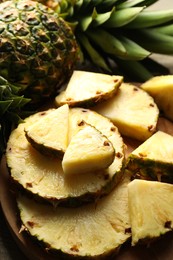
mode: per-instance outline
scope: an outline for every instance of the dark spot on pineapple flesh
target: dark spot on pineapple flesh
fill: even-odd
[[[83,121],[78,122],[78,124],[76,125],[80,126],[84,126],[85,125],[85,121],[81,120]]]
[[[42,116],[46,115],[46,112],[43,112],[39,114]]]
[[[74,252],[79,252],[79,249],[77,245],[74,245],[69,249]]]
[[[173,222],[169,221],[166,221],[164,227],[170,229],[171,229],[171,223]]]
[[[154,126],[153,125],[149,125],[151,126],[148,126],[148,131],[151,132],[154,130]]]
[[[138,88],[136,87],[133,88],[134,91],[138,91]]]
[[[103,145],[106,146],[110,146],[110,143],[108,141],[104,141]]]
[[[35,223],[32,221],[27,221],[27,225],[31,227],[32,229],[34,227]]]
[[[109,129],[113,132],[116,132],[116,128],[115,127],[111,127],[111,129]]]
[[[154,104],[152,103],[149,104],[150,107],[154,107]]]
[[[32,183],[26,183],[26,188],[32,188],[33,187]]]
[[[118,158],[122,158],[123,155],[119,152],[118,152],[114,155]]]
[[[115,83],[119,81],[118,79],[114,79],[114,83]]]

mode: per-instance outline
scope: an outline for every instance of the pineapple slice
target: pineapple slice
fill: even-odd
[[[121,134],[141,141],[145,141],[148,138],[155,132],[159,114],[159,111],[156,104],[154,102],[153,98],[147,93],[143,90],[131,84],[123,83],[120,87],[116,95],[110,99],[94,107],[94,110],[103,115],[111,119],[118,128]]]
[[[132,244],[133,246],[139,242],[144,241],[148,242],[154,238],[160,237],[163,234],[172,230],[173,228],[173,185],[171,184],[163,183],[155,181],[138,180],[134,180],[128,184],[129,209],[130,221],[131,225],[132,237]]]
[[[47,113],[47,115],[43,116],[44,112],[40,114],[40,118],[35,122],[33,124],[29,125],[25,128],[26,137],[33,147],[42,153],[48,155],[58,156],[62,157],[64,153],[66,150],[68,143],[68,127],[69,109],[68,105],[64,105],[61,107],[51,111],[51,113]]]
[[[105,136],[93,126],[86,124],[83,120],[83,127],[72,139],[68,146],[63,158],[62,163],[62,167],[65,174],[76,174],[92,172],[100,170],[105,169],[113,162],[115,155],[115,150],[113,146],[106,136]]]
[[[42,204],[23,196],[18,197],[17,202],[22,222],[22,230],[26,229],[29,234],[40,242],[44,243],[44,246],[49,249],[49,254],[51,257],[51,249],[54,253],[56,252],[65,257],[62,259],[70,259],[67,257],[84,257],[84,259],[102,259],[102,257],[109,259],[108,255],[118,250],[122,244],[130,238],[131,234],[130,230],[128,206],[128,191],[127,186],[129,182],[129,176],[126,176],[110,194],[100,199],[97,203],[98,204],[92,203],[75,208],[59,207],[54,208],[50,205]]]
[[[95,172],[96,173],[90,172],[86,174],[79,174],[75,176],[75,182],[74,180],[74,176],[65,176],[65,175],[62,169],[62,161],[61,159],[43,155],[35,149],[32,146],[28,141],[25,135],[25,130],[27,128],[38,120],[40,120],[40,116],[45,117],[47,114],[52,113],[52,110],[37,113],[25,119],[25,122],[18,125],[18,126],[11,134],[8,141],[6,153],[7,165],[13,180],[17,182],[23,188],[41,199],[46,200],[54,204],[62,202],[71,205],[77,205],[83,202],[87,202],[97,198],[110,192],[120,179],[123,173],[124,157],[124,143],[116,127],[106,118],[90,110],[78,109],[69,109],[69,127],[70,139],[72,135],[72,123],[75,119],[82,120],[93,126],[109,139],[116,151],[113,163],[106,169]],[[76,128],[80,128],[78,124]],[[77,133],[76,129],[73,133]]]
[[[127,168],[132,171],[133,171],[135,176],[141,176],[141,178],[148,178],[154,180],[164,181],[169,182],[173,182],[173,136],[170,135],[161,131],[158,131],[151,137],[143,143],[130,154],[127,161]]]
[[[55,102],[57,106],[60,106],[67,103],[70,106],[90,106],[107,99],[111,97],[117,92],[118,88],[122,82],[124,77],[120,76],[110,75],[99,73],[84,71],[79,71],[77,70],[73,72],[73,73],[67,86],[66,90],[61,93],[55,98]]]
[[[151,95],[154,99],[159,108],[164,114],[164,116],[173,121],[173,94],[172,96],[173,90],[173,75],[165,75],[163,76],[157,76],[152,78],[141,85],[141,87]]]

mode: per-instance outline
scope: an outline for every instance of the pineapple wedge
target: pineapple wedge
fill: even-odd
[[[92,172],[108,168],[113,161],[115,156],[115,150],[113,146],[106,136],[105,136],[93,126],[86,124],[84,121],[80,123],[84,126],[76,135],[74,135],[70,143],[67,148],[62,161],[62,167],[65,174],[78,174]]]
[[[158,131],[151,137],[143,143],[130,154],[127,161],[127,168],[133,172],[136,176],[146,179],[156,180],[168,182],[173,182],[173,136],[170,135],[161,131]]]
[[[117,94],[108,100],[94,107],[94,110],[106,117],[112,120],[119,130],[121,134],[141,141],[144,141],[152,135],[156,130],[157,121],[158,121],[159,112],[158,108],[153,99],[148,93],[141,89],[131,84],[123,83],[120,87]]]
[[[173,90],[173,75],[165,75],[163,76],[157,76],[152,78],[141,85],[142,89],[143,89],[149,93],[154,99],[159,108],[164,115],[166,117],[172,121],[173,121],[173,94],[172,96]]]
[[[114,75],[113,76],[106,74],[92,72],[84,71],[79,71],[77,70],[73,72],[73,73],[67,86],[66,90],[61,93],[55,99],[55,103],[58,107],[64,104],[68,104],[70,106],[89,106],[87,107],[94,105],[94,104],[110,98],[111,97],[116,93],[123,80],[123,77]]]
[[[52,109],[51,113],[47,113],[47,115],[43,116],[44,112],[40,114],[40,119],[39,119],[35,122],[33,124],[29,125],[25,128],[26,137],[33,147],[42,153],[46,155],[60,156],[62,159],[62,157],[66,150],[68,143],[68,130],[69,112],[69,108],[67,104],[61,107],[54,110]]]
[[[72,259],[72,257],[80,257],[86,259],[105,259],[109,259],[109,254],[116,252],[124,242],[130,238],[131,234],[128,207],[128,193],[127,186],[129,182],[129,176],[126,176],[110,194],[100,199],[97,204],[93,203],[76,208],[58,207],[54,208],[50,205],[42,204],[23,196],[18,197],[17,202],[22,223],[22,231],[26,230],[29,234],[40,242],[44,244],[45,250],[49,250],[49,254],[51,257],[51,249],[54,253],[57,252],[57,259],[62,259],[58,257],[63,255],[64,259]]]
[[[171,184],[163,183],[155,181],[138,180],[134,180],[128,184],[129,209],[129,213],[131,226],[132,236],[132,246],[136,245],[140,241],[150,242],[151,239],[157,238],[173,229],[173,185]]]
[[[74,176],[65,176],[65,175],[62,169],[62,161],[61,159],[43,155],[35,149],[32,146],[28,141],[25,135],[25,130],[27,128],[38,120],[40,120],[40,116],[45,117],[52,112],[52,110],[48,110],[43,113],[41,112],[35,114],[25,119],[25,122],[18,125],[18,126],[11,134],[8,141],[6,153],[7,165],[13,180],[30,193],[43,200],[56,204],[61,202],[72,206],[77,205],[83,202],[87,202],[97,198],[110,192],[120,179],[123,173],[124,157],[124,143],[116,127],[106,118],[90,110],[78,109],[69,109],[69,127],[70,139],[72,135],[72,124],[73,126],[73,134],[77,133],[76,128],[79,130],[78,122],[74,129],[74,124],[72,123],[76,120],[81,122],[82,120],[93,126],[109,139],[116,151],[113,162],[107,169],[101,170],[94,173],[90,172],[86,174],[79,174],[75,176],[75,182],[74,180]]]

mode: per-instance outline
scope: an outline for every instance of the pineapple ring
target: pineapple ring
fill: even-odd
[[[122,168],[124,160],[124,143],[117,129],[110,120],[90,110],[79,108],[74,108],[69,110],[72,118],[70,130],[70,136],[72,137],[78,129],[78,122],[83,120],[92,125],[107,137],[113,145],[116,151],[113,162],[107,169],[98,171],[95,174],[91,173],[75,175],[75,183],[74,181],[74,177],[69,176],[65,177],[62,168],[62,161],[59,159],[46,156],[43,155],[33,148],[26,138],[24,129],[26,128],[41,117],[45,116],[53,110],[51,109],[44,112],[40,112],[26,119],[24,123],[19,124],[17,128],[12,133],[8,142],[6,155],[8,168],[10,169],[12,179],[22,186],[26,190],[40,198],[45,199],[53,203],[66,202],[73,206],[85,201],[92,201],[93,199],[106,194],[110,192],[120,179],[123,173]]]

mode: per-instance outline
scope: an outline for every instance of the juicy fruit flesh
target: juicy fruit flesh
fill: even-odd
[[[152,97],[148,95],[145,91],[133,85],[129,84],[123,83],[120,87],[117,94],[113,97],[105,102],[94,107],[95,111],[107,117],[113,121],[118,128],[121,134],[139,140],[144,141],[152,135],[156,130],[156,126],[159,114],[159,111]]]
[[[81,121],[82,119],[89,124],[93,125],[101,132],[106,135],[113,145],[113,146],[117,147],[115,157],[113,162],[106,170],[99,171],[95,174],[91,173],[75,176],[75,183],[73,177],[64,178],[64,174],[62,168],[62,162],[56,158],[52,158],[42,155],[32,147],[30,143],[26,140],[24,129],[36,121],[40,117],[40,113],[34,115],[25,120],[25,123],[21,123],[12,133],[9,139],[6,152],[7,162],[12,178],[24,188],[36,195],[42,198],[46,199],[55,203],[57,201],[63,201],[68,199],[75,202],[86,201],[93,199],[101,194],[107,194],[118,182],[122,173],[122,168],[124,160],[124,146],[123,141],[116,127],[107,119],[94,112],[89,110],[82,112],[82,109],[76,109],[74,114],[70,109],[70,117],[75,116]],[[44,114],[50,113],[52,110],[48,110]]]
[[[151,181],[141,180],[135,180],[128,184],[129,207],[129,211],[132,234],[132,245],[136,244],[141,240],[148,239],[148,240],[159,237],[169,231],[173,229],[173,211],[172,207],[173,203],[173,185],[164,183]]]
[[[173,94],[172,96],[173,88],[173,75],[166,75],[164,76],[157,76],[152,78],[146,82],[141,85],[141,87],[153,97],[160,110],[164,115],[164,116],[173,121]]]
[[[0,4],[0,15],[1,19],[0,23],[1,27],[0,34],[1,39],[0,54],[0,74],[12,82],[16,83],[25,94],[26,97],[31,97],[33,102],[38,102],[42,99],[47,98],[56,93],[58,88],[71,73],[76,60],[77,60],[77,47],[73,33],[66,23],[53,12],[53,10],[49,9],[45,6],[35,1],[24,1],[7,1]]]
[[[68,129],[69,113],[69,109],[68,105],[64,105],[64,106],[54,110],[46,116],[40,116],[40,120],[37,121],[33,124],[32,124],[25,129],[27,139],[36,149],[44,154],[44,153],[50,155],[59,155],[64,153],[68,145]]]
[[[110,141],[95,128],[91,126],[84,123],[84,127],[74,136],[68,146],[63,158],[62,163],[62,167],[65,174],[81,174],[85,173],[92,172],[100,170],[108,168],[111,163],[113,162],[115,154],[114,148]]]
[[[53,249],[61,251],[66,254],[66,256],[89,256],[93,257],[97,256],[98,258],[107,254],[116,249],[126,241],[130,236],[129,228],[130,230],[128,208],[127,183],[128,185],[130,178],[126,177],[111,194],[99,200],[97,204],[93,203],[73,209],[72,208],[58,207],[56,209],[48,205],[39,204],[23,196],[18,199],[18,205],[20,212],[21,220],[31,235],[35,236],[45,244],[50,246],[49,249]]]
[[[173,183],[173,177],[172,173],[173,169],[173,137],[170,135],[161,131],[158,131],[152,136],[148,139],[132,152],[127,161],[127,168],[131,170],[134,174],[134,175],[138,175],[138,177],[161,181],[169,182]]]
[[[72,75],[69,82],[68,83],[65,92],[63,92],[64,94],[60,93],[60,97],[59,95],[55,100],[58,105],[60,104],[67,103],[71,106],[75,106],[83,104],[87,105],[89,104],[91,105],[95,103],[100,102],[109,98],[115,94],[116,94],[118,88],[122,82],[123,78],[124,77],[112,75],[114,76],[105,74],[92,72],[75,70]]]

